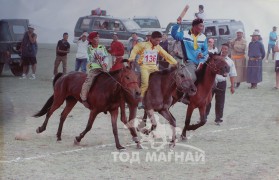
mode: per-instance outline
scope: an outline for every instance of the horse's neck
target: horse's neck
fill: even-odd
[[[167,77],[162,76],[164,77],[160,78],[162,79],[162,83],[164,88],[161,88],[162,92],[162,93],[164,97],[167,96],[171,95],[176,88],[176,83],[173,77],[174,76],[176,75],[172,74],[175,72],[172,72],[168,74]]]
[[[206,91],[202,91],[206,94],[204,95],[207,96],[207,94],[211,93],[212,88],[215,82],[216,74],[212,73],[209,66],[207,66],[205,72],[203,80],[198,84],[199,88],[201,88]]]

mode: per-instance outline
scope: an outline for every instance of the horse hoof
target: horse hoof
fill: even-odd
[[[137,145],[137,149],[143,149],[143,147],[139,142]]]
[[[183,135],[180,136],[182,141],[186,141],[187,139],[187,137]]]
[[[40,128],[39,126],[36,130],[36,133],[39,133],[37,134],[41,133]]]
[[[175,144],[174,142],[170,142],[169,147],[172,151],[173,148],[174,150]]]
[[[80,145],[80,141],[78,141],[77,136],[74,140],[74,145]]]
[[[59,142],[62,140],[61,137],[58,137],[57,140]]]
[[[126,151],[126,148],[122,146],[120,146],[116,148],[120,151]]]

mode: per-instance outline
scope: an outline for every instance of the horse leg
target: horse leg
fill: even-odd
[[[130,105],[129,108],[130,113],[129,117],[129,121],[128,123],[125,111],[125,102],[123,101],[122,100],[120,104],[121,116],[121,120],[128,128],[133,138],[133,140],[136,144],[137,142],[137,148],[141,149],[142,148],[140,144],[140,142],[137,136],[137,134],[135,128],[133,124],[134,124],[134,122],[136,115],[137,110],[137,106],[131,107]]]
[[[77,101],[76,99],[72,97],[68,97],[66,100],[66,106],[61,114],[60,121],[57,133],[57,141],[61,141],[61,135],[63,127],[64,122],[66,119],[66,118],[74,106],[76,105]]]
[[[115,140],[116,146],[117,149],[120,150],[125,149],[125,147],[121,146],[119,140],[118,136],[117,121],[118,113],[118,109],[110,111],[111,117],[112,127]]]
[[[202,126],[206,123],[206,105],[199,107],[200,118],[200,122],[198,124],[188,125],[190,126],[186,129],[188,130],[195,130]]]
[[[175,146],[176,136],[176,129],[175,131],[176,125],[176,121],[175,119],[168,109],[165,109],[158,112],[164,117],[164,118],[168,120],[171,126],[172,134],[172,139],[170,143],[170,147],[173,148]]]
[[[144,113],[144,115],[141,122],[140,123],[137,128],[138,132],[139,131],[143,128],[146,127],[147,114],[145,110]]]
[[[146,110],[147,115],[151,121],[152,126],[151,127],[151,131],[156,129],[157,125],[154,114],[154,110],[152,109],[148,110]]]
[[[86,127],[84,131],[82,133],[81,132],[79,136],[76,136],[75,140],[75,144],[79,144],[79,143],[84,136],[85,136],[87,132],[91,130],[93,123],[95,119],[98,114],[98,112],[94,109],[92,110],[91,110],[88,122]]]
[[[181,137],[182,140],[186,140],[187,139],[186,134],[186,130],[188,130],[190,123],[192,114],[194,110],[194,107],[189,105],[187,108],[186,118],[185,121],[185,125],[182,132]]]
[[[54,96],[54,101],[52,105],[46,115],[46,118],[42,125],[43,126],[38,127],[36,130],[37,133],[40,133],[46,130],[46,127],[49,119],[55,110],[57,110],[63,103],[65,99],[64,97],[60,98],[62,97],[59,98],[59,96]]]

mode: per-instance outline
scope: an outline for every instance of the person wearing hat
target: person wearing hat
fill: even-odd
[[[99,45],[99,36],[98,32],[91,32],[88,37],[89,44],[88,49],[88,55],[89,61],[88,68],[89,66],[89,71],[86,78],[84,83],[83,83],[80,95],[82,102],[85,107],[90,108],[90,106],[87,101],[87,96],[92,84],[93,84],[94,80],[98,75],[104,71],[107,71],[108,61],[108,53],[104,45]],[[93,108],[92,105],[91,108]]]
[[[32,67],[32,74],[30,78],[28,79],[36,79],[35,73],[36,71],[36,66],[37,62],[36,58],[37,50],[38,48],[36,38],[37,40],[37,36],[34,32],[34,28],[35,29],[33,25],[29,24],[28,26],[28,30],[24,35],[21,46],[22,55],[22,59],[23,73],[21,78],[19,79],[25,79],[27,78],[27,74],[29,69],[29,65],[33,66]]]
[[[88,50],[88,43],[87,39],[88,33],[86,32],[84,32],[80,37],[76,43],[77,43],[77,51],[76,56],[75,71],[79,71],[80,67],[82,72],[86,73],[86,68],[88,57],[87,48]]]
[[[246,60],[245,56],[247,43],[243,36],[244,33],[242,29],[238,29],[236,32],[236,38],[234,39],[230,42],[231,54],[231,59],[233,60],[236,67],[237,72],[237,76],[235,79],[235,87],[237,88],[239,87],[241,82],[246,82]]]
[[[67,55],[70,51],[70,45],[68,41],[68,34],[66,31],[64,34],[63,32],[63,37],[62,39],[58,41],[56,49],[56,58],[54,64],[54,70],[53,72],[55,77],[57,73],[58,75],[58,68],[61,62],[62,62],[63,72],[63,74],[66,74],[67,72]]]
[[[251,34],[252,40],[253,41],[249,43],[248,50],[248,57],[249,57],[247,69],[247,83],[251,83],[251,87],[250,85],[249,89],[256,89],[257,87],[257,83],[261,82],[262,80],[262,60],[264,59],[265,55],[265,51],[264,46],[259,40],[260,34],[257,32],[253,32],[252,36]]]
[[[141,96],[142,100],[148,87],[149,79],[150,74],[154,72],[158,71],[157,63],[158,55],[160,55],[168,62],[172,65],[176,65],[177,61],[169,54],[159,45],[160,41],[161,41],[162,35],[159,31],[154,31],[151,36],[151,37],[150,41],[146,42],[141,42],[135,45],[128,60],[131,66],[131,62],[135,61],[137,55],[139,56],[138,63],[140,67],[141,77]],[[145,108],[142,102],[143,101],[139,102],[138,106],[139,110]]]
[[[146,39],[145,40],[146,42],[150,41],[152,32],[150,30],[146,35]]]
[[[118,70],[124,67],[123,63],[122,62],[123,57],[125,52],[125,48],[123,44],[123,43],[118,40],[118,36],[116,32],[114,32],[113,35],[113,40],[111,44],[110,48],[108,52],[111,54],[113,59],[112,58],[113,65],[111,69],[109,70],[112,71]]]
[[[274,25],[273,30],[274,31],[270,32],[269,36],[268,49],[266,58],[266,62],[268,62],[269,55],[271,50],[272,50],[272,60],[274,60],[275,51],[274,50],[275,45],[278,38],[277,39],[277,34],[276,30],[277,32],[277,27],[275,26]]]

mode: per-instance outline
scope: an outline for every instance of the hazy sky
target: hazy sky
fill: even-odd
[[[90,11],[99,7],[106,10],[108,14],[117,17],[150,16],[157,16],[163,27],[166,27],[169,22],[175,21],[185,5],[185,4],[189,4],[190,8],[184,19],[194,19],[194,14],[198,9],[199,3],[204,5],[207,18],[228,18],[240,20],[244,23],[246,34],[250,35],[256,28],[260,29],[261,33],[265,40],[274,25],[279,26],[279,0],[46,0],[0,0],[0,18],[28,18],[31,23],[35,25],[39,42],[56,42],[61,37],[63,32],[66,31],[70,33],[70,41],[72,42],[75,24],[79,17],[90,14]],[[251,39],[247,35],[247,40]]]

